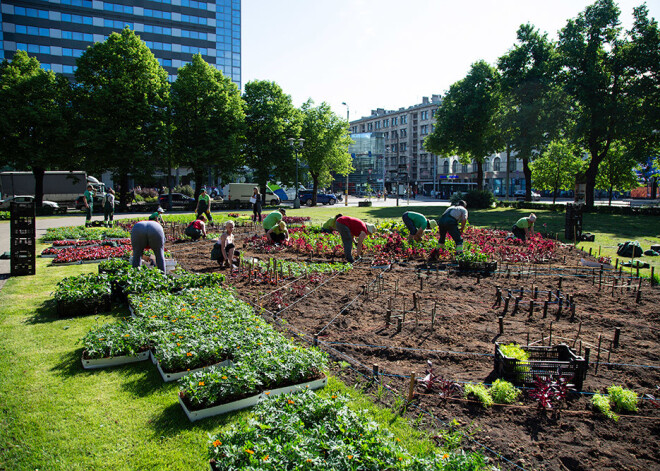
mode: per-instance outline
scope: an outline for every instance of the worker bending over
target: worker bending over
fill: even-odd
[[[359,259],[361,257],[364,239],[370,234],[375,233],[375,225],[366,223],[357,218],[347,216],[343,216],[336,219],[336,227],[337,231],[341,236],[346,259],[348,262],[353,263],[354,259],[352,255],[352,249],[354,238],[356,238],[355,242],[357,246],[357,250],[356,254]]]
[[[444,245],[447,232],[452,238],[456,245],[456,252],[462,252],[462,245],[463,243],[462,234],[467,223],[468,217],[467,205],[465,201],[461,200],[454,205],[449,207],[442,215],[438,221],[440,239],[439,237],[440,245]],[[461,225],[459,230],[459,224]]]
[[[419,242],[421,240],[424,232],[427,229],[434,230],[439,224],[434,220],[429,220],[422,214],[410,211],[405,211],[402,216],[403,221],[410,233],[408,239],[410,241],[414,240]]]

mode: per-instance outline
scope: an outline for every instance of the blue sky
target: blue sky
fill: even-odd
[[[594,1],[572,0],[469,0],[462,1],[426,0],[242,0],[242,74],[243,84],[255,79],[276,81],[298,106],[311,97],[316,103],[326,101],[339,116],[346,117],[345,101],[350,106],[350,120],[369,115],[374,108],[397,109],[421,102],[422,97],[444,93],[452,83],[464,77],[473,62],[483,59],[492,64],[515,44],[517,27],[529,22],[555,39],[559,30]],[[632,9],[643,1],[618,1],[623,27],[629,28],[632,21]],[[646,1],[652,17],[660,20],[660,0]]]

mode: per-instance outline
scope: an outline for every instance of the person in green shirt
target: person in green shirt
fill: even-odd
[[[289,235],[285,221],[281,221],[268,231],[267,235],[274,243],[279,244],[289,239]]]
[[[321,232],[330,234],[333,233],[336,227],[336,222],[337,218],[342,217],[342,214],[338,214],[335,216],[330,218],[322,224]]]
[[[269,239],[273,240],[269,233],[270,230],[277,225],[282,221],[282,217],[286,215],[286,211],[281,208],[268,214],[263,220],[262,225],[264,229],[266,234],[269,235]]]
[[[196,219],[201,215],[205,215],[209,222],[209,223],[213,223],[212,215],[211,215],[210,211],[212,199],[210,197],[207,193],[205,188],[203,188],[199,196],[197,206],[195,211]]]
[[[410,211],[405,211],[402,216],[403,221],[410,233],[408,238],[409,242],[413,240],[420,241],[426,229],[434,230],[438,225],[436,220],[429,220],[422,214]]]
[[[164,213],[164,209],[162,207],[158,207],[157,211],[156,211],[149,216],[149,220],[159,222],[161,225],[165,223],[164,222],[162,217],[162,213]]]
[[[534,233],[533,229],[536,218],[535,214],[531,213],[528,217],[521,218],[513,225],[512,230],[514,237],[515,237],[524,241],[529,236],[533,235]]]
[[[88,184],[83,196],[83,200],[85,207],[86,217],[85,226],[90,228],[91,223],[93,208],[93,201],[94,191],[92,185]]]

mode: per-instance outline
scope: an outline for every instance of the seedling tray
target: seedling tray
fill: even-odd
[[[500,349],[500,343],[495,343],[495,351],[494,370],[499,377],[518,385],[533,386],[536,377],[547,378],[555,377],[562,375],[569,379],[569,383],[577,390],[581,390],[585,379],[588,366],[587,361],[582,357],[575,354],[567,345],[563,344],[552,346],[521,346],[529,355],[529,360],[523,361],[510,357],[505,356]]]
[[[82,359],[82,364],[84,369],[95,369],[108,367],[122,365],[149,360],[150,351],[139,352],[136,356],[120,356],[97,359]]]
[[[181,406],[189,420],[192,422],[210,417],[224,414],[256,405],[264,399],[263,393],[262,393],[239,400],[199,410],[189,410],[179,393],[178,399]]]

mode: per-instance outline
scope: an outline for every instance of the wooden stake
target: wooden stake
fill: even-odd
[[[549,328],[549,346],[552,346],[552,341],[553,327],[553,323],[551,320]]]
[[[562,276],[559,276],[558,283],[558,288],[560,288],[561,290],[563,278]]]
[[[545,318],[547,317],[548,305],[548,301],[544,301],[543,314],[543,318]]]
[[[570,319],[572,322],[575,318],[575,310],[576,308],[575,303],[571,303],[570,308],[570,312],[571,314]]]
[[[636,303],[639,304],[641,300],[641,290],[638,290],[636,294]]]
[[[651,266],[651,272],[650,283],[651,287],[653,287],[655,282],[654,270],[654,266]]]
[[[504,318],[501,316],[498,317],[499,329],[499,334],[503,334],[504,333],[504,329],[503,320]]]
[[[533,316],[534,308],[534,300],[530,301],[529,314],[530,319]]]
[[[619,260],[618,257],[615,260],[615,270],[618,269]]]
[[[377,379],[379,375],[379,365],[377,364],[373,364],[372,367],[372,373],[373,377]]]
[[[527,336],[526,345],[529,346],[529,341],[530,333],[528,329],[527,334]]]
[[[400,333],[402,329],[402,319],[401,317],[397,317],[397,325],[396,330],[397,328],[397,333]]]
[[[578,332],[573,343],[573,348],[575,348],[576,343],[579,337],[581,332],[582,322],[580,322],[579,325]]]
[[[597,357],[596,361],[595,372],[593,373],[597,374],[598,372],[598,370],[600,359],[601,350],[602,336],[600,333],[598,336],[598,346]]]
[[[391,313],[392,313],[391,309],[387,309],[385,319],[385,323],[388,328],[391,322]]]
[[[423,279],[420,275],[420,291],[423,291]]]
[[[407,402],[409,403],[413,401],[414,396],[415,382],[415,372],[411,372],[408,394]]]
[[[590,352],[591,348],[589,347],[585,347],[585,351],[584,358],[587,364],[587,368],[589,363],[590,357]],[[581,343],[580,345],[580,351],[581,349]]]
[[[508,310],[509,304],[509,302],[511,298],[510,296],[506,298],[505,299],[503,315],[507,315],[506,314]]]
[[[613,348],[615,348],[615,349],[619,347],[620,339],[620,334],[621,330],[620,327],[616,327],[615,330],[613,342]]]
[[[315,334],[313,338],[313,344],[314,346],[318,346],[318,335]]]

